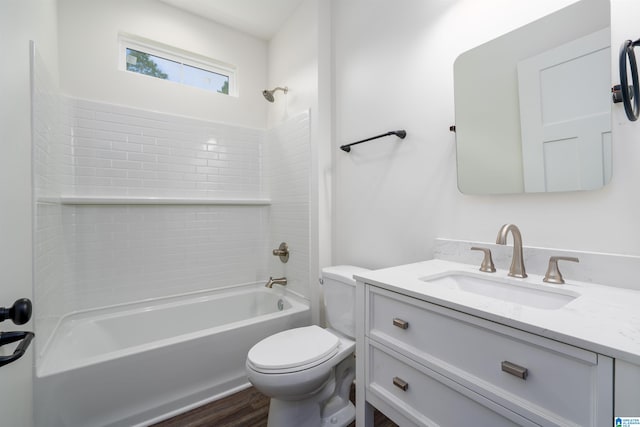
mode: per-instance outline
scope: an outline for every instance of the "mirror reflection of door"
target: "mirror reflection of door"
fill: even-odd
[[[526,192],[586,190],[601,188],[611,177],[611,122],[610,118],[611,102],[610,94],[607,90],[610,86],[610,38],[608,29],[599,31],[519,62],[518,69],[524,184]]]

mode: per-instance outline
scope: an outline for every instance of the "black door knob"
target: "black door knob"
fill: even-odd
[[[14,302],[13,306],[9,308],[0,308],[0,322],[10,318],[16,325],[21,325],[29,321],[31,317],[32,313],[32,304],[30,300],[26,298],[22,298]]]

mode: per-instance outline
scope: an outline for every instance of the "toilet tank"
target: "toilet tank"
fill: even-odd
[[[322,269],[322,279],[324,295],[324,305],[327,323],[327,326],[351,338],[355,338],[355,279],[352,278],[354,274],[370,271],[364,268],[347,265],[327,267]]]

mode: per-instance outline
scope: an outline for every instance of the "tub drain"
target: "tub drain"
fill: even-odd
[[[279,311],[282,311],[284,308],[284,301],[281,299],[280,298],[277,302],[277,307]]]

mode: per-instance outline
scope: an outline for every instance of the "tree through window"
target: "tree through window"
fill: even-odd
[[[149,54],[131,49],[127,49],[127,59],[126,64],[127,70],[163,79],[167,79],[169,75],[161,71],[157,63],[151,59]]]

